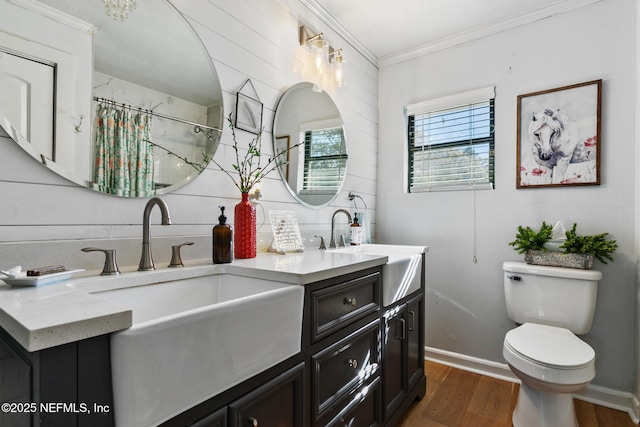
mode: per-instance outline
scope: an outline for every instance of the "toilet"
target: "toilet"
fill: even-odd
[[[510,369],[521,381],[517,403],[512,418],[514,427],[578,427],[572,394],[584,388],[595,376],[595,352],[589,345],[576,336],[587,333],[591,327],[596,305],[597,285],[602,276],[600,271],[532,265],[519,262],[504,262],[503,266],[504,274],[504,289],[508,316],[519,326],[507,332],[503,346],[503,355]]]

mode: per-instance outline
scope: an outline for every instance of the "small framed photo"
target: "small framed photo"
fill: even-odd
[[[237,95],[235,122],[235,127],[258,135],[262,129],[262,122],[263,104],[258,100],[248,96],[242,93],[238,92]]]
[[[289,176],[290,147],[290,137],[291,136],[287,135],[282,136],[275,136],[275,153],[279,166],[278,166],[282,175],[284,175],[286,181],[288,182]]]
[[[517,131],[516,188],[530,188],[600,184],[601,120],[601,101],[602,79],[563,87],[520,95],[517,99]]]

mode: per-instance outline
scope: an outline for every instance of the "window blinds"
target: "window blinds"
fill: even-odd
[[[309,192],[326,192],[333,193],[340,188],[345,173],[347,158],[345,141],[342,127],[333,128],[309,131],[305,131],[305,156],[303,186],[303,190]]]
[[[494,181],[494,88],[490,87],[445,98],[441,98],[407,106],[409,155],[408,170],[409,192],[424,191],[491,188]]]

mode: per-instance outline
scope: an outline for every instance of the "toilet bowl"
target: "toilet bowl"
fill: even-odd
[[[516,262],[505,262],[503,266],[505,298],[508,316],[519,326],[506,333],[503,345],[503,356],[511,370],[522,382],[512,419],[514,427],[578,427],[572,394],[584,388],[595,376],[595,351],[586,343],[576,336],[589,332],[593,321],[596,303],[598,281],[603,277],[599,271],[532,265]]]
[[[506,333],[503,348],[503,355],[513,373],[521,380],[521,384],[517,403],[512,420],[515,427],[578,427],[573,401],[572,393],[582,389],[595,377],[595,352],[589,345],[578,338],[570,331],[564,328],[540,324],[526,323]]]

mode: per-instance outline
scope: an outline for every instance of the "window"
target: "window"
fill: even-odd
[[[304,167],[303,190],[309,192],[326,192],[335,193],[340,187],[345,171],[347,158],[343,127],[334,127],[323,129],[305,131],[304,136]]]
[[[442,98],[407,106],[408,130],[408,192],[468,189],[493,189],[494,179],[494,88],[490,87],[450,97]]]

